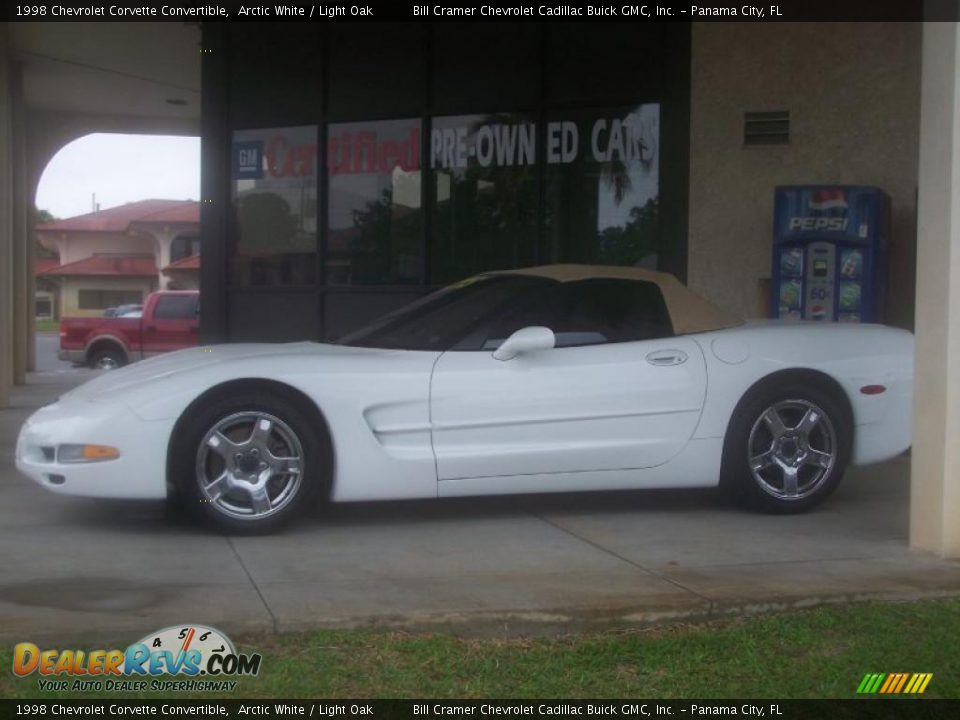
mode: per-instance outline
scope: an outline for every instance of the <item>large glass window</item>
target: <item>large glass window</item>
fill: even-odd
[[[330,124],[328,130],[328,216],[325,267],[327,285],[398,285],[420,283],[423,278],[423,249],[424,243],[420,159],[420,121],[416,119]]]
[[[657,268],[661,246],[659,211],[659,104],[645,104],[630,108],[585,110],[550,115],[546,129],[545,157],[546,205],[545,209],[546,241],[544,260],[548,262],[577,262]]]
[[[230,258],[230,280],[236,286],[283,286],[316,284],[317,250],[317,126],[302,126],[240,131],[233,134],[232,162],[234,219],[233,248]]]
[[[434,217],[432,237],[432,283],[443,284],[483,271],[525,266],[535,263],[537,228],[536,164],[537,126],[531,118],[521,114],[490,114],[440,117],[433,119],[430,141],[430,162],[434,180]]]

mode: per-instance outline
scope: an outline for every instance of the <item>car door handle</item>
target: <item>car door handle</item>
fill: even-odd
[[[674,366],[684,363],[688,358],[687,354],[680,350],[669,349],[651,352],[646,356],[646,360],[651,364],[657,366]]]

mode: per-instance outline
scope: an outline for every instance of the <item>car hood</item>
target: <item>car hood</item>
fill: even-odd
[[[60,400],[108,400],[119,393],[186,372],[194,372],[214,366],[247,361],[270,362],[271,358],[286,359],[297,356],[313,356],[318,359],[329,358],[343,358],[377,355],[389,356],[399,351],[351,347],[310,342],[280,344],[254,343],[203,346],[172,352],[129,365],[123,368],[106,372],[62,396]]]

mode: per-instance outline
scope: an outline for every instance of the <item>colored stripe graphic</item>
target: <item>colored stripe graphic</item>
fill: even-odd
[[[914,673],[910,678],[905,688],[904,689],[904,693],[908,694],[912,693],[913,688],[919,686],[918,680],[919,674]]]
[[[933,673],[866,673],[857,688],[857,694],[923,694],[932,679]]]
[[[901,674],[898,682],[897,683],[896,688],[891,692],[900,693],[909,676],[910,675],[906,673]]]
[[[879,691],[881,695],[882,694],[886,694],[893,681],[896,676],[895,674],[891,674],[887,676],[887,677]]]

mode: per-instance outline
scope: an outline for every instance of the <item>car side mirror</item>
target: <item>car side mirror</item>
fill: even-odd
[[[501,361],[510,360],[521,354],[539,350],[551,349],[555,347],[556,337],[551,329],[541,326],[531,326],[517,330],[499,346],[493,354],[494,358]]]

